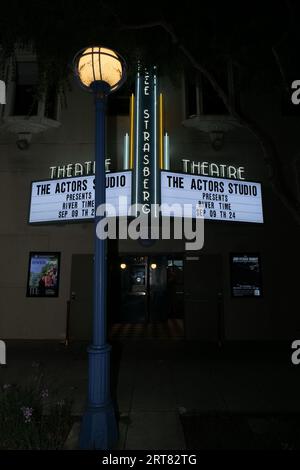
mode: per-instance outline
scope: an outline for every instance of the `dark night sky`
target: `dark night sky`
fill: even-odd
[[[130,31],[124,25],[146,23],[159,20],[165,21],[173,27],[179,41],[207,66],[213,70],[229,57],[240,63],[248,77],[262,70],[274,75],[274,59],[271,46],[275,46],[288,77],[295,76],[300,72],[298,54],[300,44],[297,20],[300,8],[297,0],[240,2],[235,0],[212,2],[186,0],[180,3],[160,0],[154,0],[148,3],[143,2],[126,2],[118,0],[91,0],[87,3],[80,0],[64,0],[60,1],[40,0],[23,1],[19,0],[11,0],[1,7],[2,11],[0,19],[0,41],[8,54],[16,41],[26,42],[33,41],[36,46],[41,66],[49,71],[48,75],[56,78],[65,74],[72,57],[77,50],[91,44],[100,43],[114,48],[125,55],[130,63],[140,58],[156,64],[171,67],[181,62],[176,46],[172,42],[169,35],[161,28],[155,28]]]

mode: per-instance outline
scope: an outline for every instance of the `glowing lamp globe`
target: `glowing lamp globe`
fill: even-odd
[[[95,84],[101,87],[106,94],[113,92],[120,88],[126,78],[126,65],[125,61],[120,54],[110,49],[101,46],[84,48],[76,54],[73,64],[75,74],[81,86],[89,91],[94,91]]]

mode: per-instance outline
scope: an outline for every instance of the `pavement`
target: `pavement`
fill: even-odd
[[[300,413],[300,366],[291,365],[291,344],[261,343],[236,343],[227,345],[221,349],[216,346],[193,342],[188,342],[183,339],[145,339],[113,341],[112,358],[112,393],[116,403],[119,416],[120,437],[117,449],[180,450],[187,448],[181,417],[197,413]],[[78,343],[67,347],[54,341],[7,341],[7,367],[0,366],[0,385],[26,382],[37,366],[44,372],[46,382],[51,393],[55,391],[63,397],[72,396],[74,400],[73,413],[78,419],[72,430],[66,448],[76,448],[81,416],[85,406],[87,386],[87,361],[86,344]]]

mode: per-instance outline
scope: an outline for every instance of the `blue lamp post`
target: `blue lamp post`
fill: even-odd
[[[80,449],[111,449],[118,439],[118,429],[110,391],[110,347],[107,342],[106,322],[106,271],[107,267],[106,256],[106,243],[104,238],[99,238],[96,234],[96,226],[103,216],[95,216],[95,222],[94,288],[93,328],[93,341],[88,349],[89,363],[89,380],[87,408],[83,416],[80,433]],[[107,95],[121,87],[126,78],[126,65],[124,59],[117,53],[109,49],[97,46],[85,49],[78,52],[74,59],[74,72],[82,87],[94,94],[96,119],[95,152],[96,167],[95,172],[95,212],[98,207],[106,202],[105,189],[105,118]]]

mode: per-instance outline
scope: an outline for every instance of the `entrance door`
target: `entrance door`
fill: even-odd
[[[145,322],[147,320],[148,298],[148,272],[147,257],[126,257],[120,258],[119,266],[115,266],[115,269],[119,269],[121,278],[121,297],[120,308],[114,313],[114,321],[118,322],[139,323]]]
[[[121,278],[121,301],[118,308],[113,313],[113,322],[138,323],[148,323],[153,322],[166,321],[169,315],[168,306],[167,277],[167,256],[127,256],[125,255],[119,258],[118,266],[114,267],[114,271],[119,270]]]
[[[167,321],[169,312],[168,307],[167,282],[167,256],[152,256],[148,258],[149,286],[148,318],[148,322],[162,322]]]
[[[92,322],[93,300],[93,255],[89,254],[77,254],[72,256],[71,285],[69,328],[69,334],[70,340],[91,340],[92,334]]]
[[[168,317],[176,319],[184,319],[184,278],[183,274],[184,264],[183,257],[173,256],[175,257],[168,257],[167,276],[167,282],[168,304]]]
[[[213,341],[217,342],[220,338],[220,324],[221,320],[220,316],[221,282],[221,255],[203,255],[195,256],[191,255],[186,257],[184,269],[185,301],[185,330],[187,339],[197,339],[205,341]]]
[[[183,315],[183,259],[174,259],[166,255],[141,256],[127,255],[121,256],[115,255],[108,258],[107,295],[107,314],[109,327],[114,323],[140,323],[165,322],[169,319],[182,321]],[[69,322],[69,340],[91,340],[92,336],[93,288],[93,254],[80,255],[74,254],[72,258],[70,305]]]

